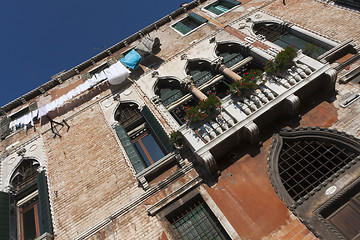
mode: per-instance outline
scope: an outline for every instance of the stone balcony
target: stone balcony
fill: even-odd
[[[216,174],[218,171],[216,160],[216,153],[229,151],[236,146],[245,141],[256,145],[259,141],[259,130],[271,122],[282,116],[292,117],[297,115],[301,100],[320,91],[333,91],[337,72],[331,68],[329,64],[323,64],[301,53],[301,51],[294,60],[295,66],[289,70],[286,74],[281,77],[273,77],[266,80],[265,85],[240,97],[228,96],[222,99],[222,110],[206,121],[199,124],[186,124],[181,126],[179,130],[183,135],[198,159],[207,169],[212,174]]]

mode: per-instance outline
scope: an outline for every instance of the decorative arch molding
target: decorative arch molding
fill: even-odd
[[[282,201],[292,210],[296,209],[300,205],[321,189],[359,161],[360,149],[360,140],[353,137],[345,133],[330,129],[318,127],[314,128],[283,129],[273,137],[273,141],[268,154],[268,171],[271,182],[276,192]],[[302,181],[310,181],[311,187],[295,191],[294,189],[300,189]],[[315,181],[308,180],[313,178],[314,174],[320,175],[319,180]],[[297,182],[291,184],[291,180],[295,180],[297,176],[304,177]],[[319,159],[327,164],[321,165]],[[292,148],[289,153],[286,153],[290,148]],[[286,158],[290,153],[293,155]],[[334,165],[335,161],[340,163]],[[327,152],[322,152],[324,148]],[[329,173],[324,173],[326,169]],[[293,176],[288,174],[293,172]]]
[[[279,34],[283,34],[289,31],[291,24],[286,22],[281,21],[267,20],[264,20],[260,21],[255,21],[251,26],[251,31],[254,36],[258,36],[261,35],[265,37],[268,41],[273,42],[273,40],[272,40],[276,33]]]
[[[184,67],[186,75],[190,75],[189,72],[194,69],[202,69],[211,70],[211,60],[203,58],[195,58],[191,59],[188,59]]]
[[[249,46],[239,42],[233,41],[220,41],[222,42],[217,42],[214,50],[214,54],[218,57],[222,58],[226,65],[229,67],[235,64],[245,58],[250,56],[250,50]],[[234,58],[236,58],[232,61],[236,61],[232,64],[228,64],[226,63],[230,61]]]
[[[119,108],[121,104],[136,104],[140,110],[145,104],[146,103],[140,103],[139,101],[133,100],[119,100],[121,101],[117,101],[116,106],[112,109],[112,113],[111,115],[113,119],[113,121],[118,122],[115,119],[116,112]]]
[[[194,83],[196,87],[199,87],[212,79],[216,73],[214,73],[211,61],[207,59],[197,58],[195,59],[191,59],[186,61],[188,62],[185,64],[185,71],[188,77],[189,76],[190,76]]]
[[[157,78],[155,82],[152,87],[152,93],[154,96],[158,95],[157,93],[161,87],[165,87],[163,86],[170,87],[176,87],[181,88],[181,79],[177,78],[179,77],[171,76],[162,76]]]
[[[23,160],[31,159],[39,163],[39,170],[45,170],[47,167],[47,160],[44,149],[42,137],[38,137],[20,146],[13,151],[6,157],[1,162],[2,166],[1,177],[2,181],[1,182],[0,191],[6,191],[10,189],[10,184],[11,178],[14,173]]]

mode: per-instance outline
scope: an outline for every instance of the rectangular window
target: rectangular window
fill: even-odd
[[[195,29],[199,27],[203,24],[207,22],[208,20],[194,13],[190,13],[189,15],[173,25],[172,26],[173,28],[183,35],[185,35],[189,33]]]
[[[40,208],[39,205],[39,200],[35,200],[30,203],[26,203],[26,206],[22,206],[19,208],[20,212],[20,221],[21,239],[23,240],[34,239],[37,237],[39,237],[41,232],[42,232]]]
[[[211,12],[217,15],[220,15],[228,11],[234,7],[240,4],[240,2],[233,0],[219,0],[205,7],[206,10]]]
[[[168,215],[167,218],[170,223],[175,234],[177,239],[230,239],[229,235],[226,232],[218,220],[204,201],[200,198],[196,198],[196,200],[190,200],[186,205],[181,207]]]

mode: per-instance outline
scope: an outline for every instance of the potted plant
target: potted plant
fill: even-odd
[[[297,55],[297,51],[292,47],[294,46],[286,46],[284,50],[277,54],[277,55],[274,60],[270,60],[266,62],[265,67],[265,72],[269,75],[277,76],[279,75],[286,70],[292,67],[293,63],[292,61]]]
[[[321,52],[320,48],[316,45],[309,43],[304,47],[303,51],[304,53],[305,54],[310,57],[316,59],[317,59],[318,56]]]
[[[259,87],[259,85],[263,84],[264,80],[263,79],[263,73],[261,70],[257,69],[256,70],[252,69],[250,71],[243,74],[243,78],[239,81],[236,81],[231,84],[227,94],[231,94],[235,95],[239,97],[249,91],[251,91]]]
[[[181,149],[183,146],[183,137],[181,133],[182,132],[177,131],[173,131],[170,135],[170,139],[175,147],[178,149]]]
[[[186,114],[188,118],[191,122],[198,122],[202,121],[210,116],[216,109],[221,108],[221,102],[219,98],[214,94],[212,94],[205,100],[199,101],[198,105],[193,106],[191,107],[187,107],[185,108]]]

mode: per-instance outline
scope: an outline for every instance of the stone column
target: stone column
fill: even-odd
[[[238,75],[238,74],[231,70],[223,63],[221,59],[219,59],[219,60],[213,63],[212,66],[215,72],[223,75],[235,82],[235,81],[239,81],[242,80],[242,77]]]
[[[202,101],[207,99],[207,97],[203,92],[198,89],[190,78],[185,78],[187,79],[182,80],[182,83],[185,89],[186,89],[191,93],[197,98]]]

